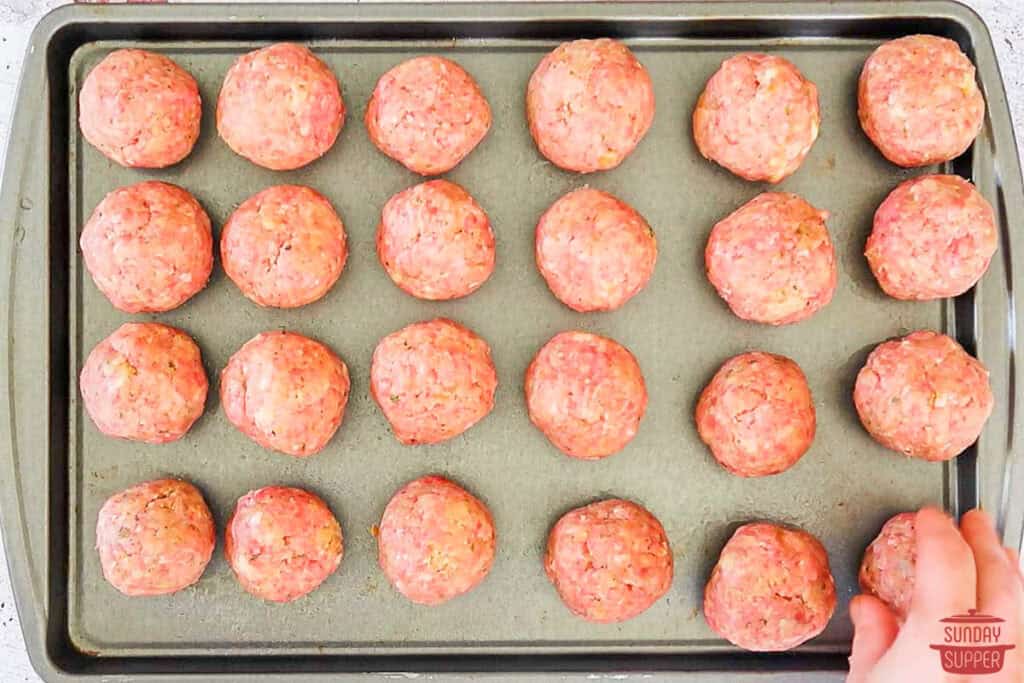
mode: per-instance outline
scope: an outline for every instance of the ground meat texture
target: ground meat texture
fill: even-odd
[[[322,298],[338,280],[347,259],[346,233],[342,222],[326,198],[308,187],[284,185],[267,188],[243,202],[230,217],[222,231],[220,249],[224,270],[247,297],[261,306],[291,308],[302,306]]]
[[[82,230],[80,241],[84,262],[96,286],[116,308],[129,313],[168,311],[179,306],[205,287],[211,274],[213,263],[213,242],[210,218],[190,193],[177,186],[157,181],[146,181],[112,191],[98,205]]]
[[[173,593],[198,582],[212,556],[216,540],[214,521],[209,509],[200,492],[190,483],[174,479],[163,479],[139,484],[110,497],[100,509],[96,529],[96,543],[104,577],[115,589],[128,596],[152,596]]]
[[[109,53],[86,77],[79,96],[79,125],[86,140],[110,159],[126,167],[155,168],[170,166],[184,159],[191,151],[200,133],[201,99],[196,82],[190,74],[165,56],[137,49],[122,49]]]
[[[414,172],[425,176],[445,173],[459,164],[484,138],[491,125],[491,112],[488,102],[471,76],[457,63],[439,56],[433,55],[413,58],[394,67],[379,79],[367,107],[365,123],[371,141],[385,154]]]
[[[482,581],[490,571],[495,556],[496,536],[491,514],[482,502],[454,483],[439,476],[426,476],[408,483],[393,496],[386,507],[377,533],[380,565],[389,582],[403,595],[414,603],[425,605],[437,605],[470,591]]]
[[[156,444],[174,441],[184,436],[203,411],[208,389],[208,381],[203,367],[199,348],[189,336],[176,328],[156,323],[125,323],[91,351],[82,368],[79,383],[85,409],[100,432],[108,436]]]
[[[239,499],[225,529],[225,551],[228,562],[242,587],[251,594],[264,600],[281,603],[295,600],[315,590],[339,567],[343,553],[343,536],[339,523],[324,501],[315,495],[301,489],[279,486],[269,486],[248,493]]]
[[[535,254],[538,267],[553,294],[570,308],[582,312],[615,310],[644,288],[652,275],[657,256],[657,242],[652,229],[635,209],[610,194],[590,188],[582,188],[571,192],[557,200],[544,214],[537,225]]]
[[[993,408],[994,401],[986,368],[951,338],[933,331],[917,331],[903,338],[882,343],[872,351],[856,379],[853,396],[856,409],[866,430],[882,445],[906,455],[931,461],[944,461],[954,458],[977,440]]]
[[[488,217],[484,211],[462,187],[446,180],[433,180],[409,188],[393,196],[384,206],[376,238],[377,251],[380,262],[396,285],[411,295],[427,300],[446,300],[465,296],[475,291],[489,278],[495,268],[495,239]]]
[[[571,457],[583,459],[597,459],[607,457],[621,450],[636,434],[647,405],[648,398],[643,376],[635,358],[625,347],[610,339],[586,332],[573,331],[558,334],[542,347],[526,371],[525,390],[528,412],[531,420],[557,448]]]
[[[227,73],[219,97],[217,111],[217,128],[221,137],[233,151],[260,166],[274,170],[292,170],[303,166],[319,158],[331,148],[339,134],[345,118],[345,108],[337,80],[329,67],[302,45],[279,43],[249,53],[239,58]]]
[[[915,167],[944,162],[960,155],[970,146],[980,131],[985,116],[985,102],[975,79],[975,67],[954,41],[931,35],[913,35],[886,42],[875,50],[865,63],[860,77],[858,90],[859,116],[862,128],[886,158],[900,166]]]
[[[701,394],[696,410],[696,422],[700,437],[708,445],[717,461],[726,469],[739,476],[754,477],[780,473],[795,464],[809,448],[814,438],[816,427],[816,414],[806,378],[797,364],[786,357],[762,352],[752,352],[733,357],[722,366]]]
[[[911,603],[914,588],[916,555],[915,513],[901,513],[889,519],[865,552],[859,572],[859,583],[862,591],[876,596],[890,607],[901,623],[905,620]]]
[[[371,365],[371,392],[391,426],[396,438],[403,444],[431,444],[448,440],[466,431],[489,413],[493,408],[497,377],[488,344],[472,331],[450,320],[436,319],[410,325],[381,339],[374,352]]]
[[[350,391],[350,380],[346,364],[323,344],[298,334],[286,332],[266,332],[256,336],[231,357],[222,373],[220,386],[221,402],[228,418],[240,431],[265,448],[298,457],[314,455],[324,448],[341,424]]]
[[[708,82],[697,103],[693,116],[693,136],[700,153],[738,176],[751,181],[779,182],[798,170],[818,136],[820,118],[817,87],[804,77],[794,64],[783,58],[759,53],[742,53],[725,60]]]
[[[575,614],[591,622],[604,623],[625,621],[639,615],[650,607],[669,590],[673,577],[673,556],[664,530],[660,522],[644,508],[627,500],[609,499],[569,511],[555,525],[549,535],[544,563],[546,573],[566,606]]]
[[[526,97],[527,117],[531,133],[542,155],[562,169],[584,173],[610,169],[619,165],[636,147],[649,129],[654,117],[655,103],[653,85],[646,69],[625,45],[615,40],[604,38],[595,40],[578,40],[561,44],[541,61],[529,80]]]
[[[798,196],[787,193],[762,193],[716,224],[712,231],[705,252],[706,272],[711,283],[736,315],[745,320],[774,325],[789,324],[807,319],[831,301],[837,285],[837,267],[833,245],[825,224],[829,212],[816,209]]]
[[[864,251],[869,264],[883,291],[897,299],[926,300],[959,296],[975,285],[985,272],[997,247],[998,237],[992,208],[971,183],[954,175],[928,175],[904,181],[891,193],[876,211],[873,230]]]
[[[836,593],[826,551],[817,539],[805,531],[759,522],[740,526],[724,547],[713,570],[704,594],[704,615],[711,629],[738,647],[754,651],[782,651],[794,648],[821,633],[827,625],[836,605]]]

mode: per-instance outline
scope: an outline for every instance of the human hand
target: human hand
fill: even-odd
[[[1017,553],[1002,546],[990,517],[980,509],[963,514],[959,530],[948,516],[934,508],[925,508],[918,513],[915,521],[917,550],[914,591],[906,621],[901,627],[891,610],[875,596],[857,595],[850,604],[850,613],[855,629],[847,683],[945,683],[953,681],[960,683],[1021,683],[1024,679],[1024,585]],[[1000,644],[1016,644],[1015,648],[1006,651],[1004,665],[1000,673],[973,676],[951,675],[942,670],[940,655],[929,646],[945,642],[943,619],[975,608],[982,613],[1002,618]]]

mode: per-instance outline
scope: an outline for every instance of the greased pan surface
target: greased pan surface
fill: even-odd
[[[200,7],[176,9],[210,14],[201,27],[162,7],[168,22],[151,24],[129,9],[112,11],[101,30],[81,29],[61,50],[49,49],[50,84],[65,88],[49,115],[48,139],[68,168],[52,167],[48,194],[51,228],[33,264],[49,273],[46,320],[14,327],[18,344],[32,324],[45,329],[51,356],[66,353],[64,368],[51,359],[49,502],[44,585],[63,642],[80,653],[72,661],[126,663],[112,673],[160,671],[163,662],[218,662],[211,673],[231,671],[232,661],[283,674],[265,655],[300,656],[330,672],[349,667],[333,655],[365,657],[368,670],[404,670],[397,656],[528,655],[544,669],[542,655],[579,656],[584,668],[601,668],[616,654],[664,655],[674,669],[716,662],[765,668],[836,667],[851,638],[847,609],[862,549],[890,514],[932,503],[955,510],[1003,490],[1010,406],[1006,340],[1008,271],[1014,257],[1008,239],[1005,182],[1015,199],[1020,192],[1015,150],[998,148],[1005,112],[998,75],[979,58],[978,26],[962,26],[962,10],[918,27],[958,38],[977,61],[991,116],[973,152],[951,169],[973,178],[1003,214],[1002,252],[977,292],[955,302],[909,303],[888,299],[878,289],[862,255],[874,208],[899,181],[935,169],[901,170],[884,161],[860,130],[856,117],[856,80],[864,59],[883,38],[910,32],[908,23],[804,16],[809,5],[763,5],[778,13],[791,6],[798,23],[767,19],[758,26],[726,18],[741,6],[726,4],[717,19],[695,26],[689,4],[657,5],[544,5],[497,7]],[[834,302],[808,321],[778,329],[746,323],[731,315],[703,275],[703,249],[712,224],[768,186],[746,183],[700,157],[690,137],[690,113],[706,80],[728,55],[747,49],[790,58],[820,88],[822,133],[801,170],[778,186],[828,210],[841,273]],[[90,281],[75,244],[94,205],[111,189],[150,177],[176,183],[196,194],[218,230],[240,201],[274,183],[307,184],[330,198],[346,225],[351,256],[337,286],[320,302],[295,310],[260,309],[242,296],[217,264],[209,287],[177,311],[155,316],[126,316],[112,308]],[[96,514],[105,497],[140,480],[178,475],[202,488],[221,528],[239,495],[268,483],[302,486],[323,497],[342,521],[347,549],[340,570],[312,595],[289,605],[263,604],[240,589],[219,550],[198,586],[169,597],[133,601],[104,583],[93,546]],[[493,109],[494,124],[486,140],[447,177],[464,186],[490,215],[498,243],[497,271],[479,291],[462,301],[419,302],[395,288],[377,261],[373,240],[381,206],[392,194],[422,180],[375,150],[361,122],[375,79],[405,58],[427,53],[454,58],[476,78]],[[990,364],[998,406],[975,455],[944,465],[908,460],[884,451],[861,429],[850,399],[854,376],[875,343],[923,327],[952,332]],[[787,657],[713,659],[732,650],[710,632],[701,615],[702,588],[721,545],[739,522],[765,518],[796,524],[819,536],[829,552],[841,602],[825,634]],[[556,170],[535,151],[524,116],[525,85],[538,60],[562,39],[613,34],[629,44],[652,75],[658,103],[654,125],[635,153],[615,171],[579,176]],[[337,144],[323,159],[295,172],[262,170],[232,153],[215,133],[214,109],[222,78],[235,57],[278,38],[305,41],[340,79],[349,116]],[[663,521],[676,557],[676,578],[667,596],[639,618],[619,625],[589,625],[568,613],[543,575],[541,559],[548,528],[569,508],[610,495],[639,501]],[[200,344],[212,385],[206,414],[183,440],[160,447],[117,441],[101,436],[82,411],[75,378],[90,348],[126,320],[154,319],[183,328]],[[215,379],[231,354],[260,331],[283,327],[325,341],[346,360],[353,392],[342,428],[321,455],[301,460],[265,451],[231,427],[218,404]],[[377,340],[404,324],[438,316],[452,317],[489,340],[500,379],[494,412],[476,427],[444,445],[399,446],[369,394],[369,360]],[[528,421],[522,394],[523,373],[536,350],[556,332],[576,328],[609,335],[633,350],[644,372],[651,401],[638,435],[622,453],[600,462],[575,462],[556,451]],[[477,590],[438,608],[415,607],[390,588],[377,566],[372,529],[392,493],[404,482],[432,471],[450,476],[489,504],[499,534],[495,569]],[[76,125],[76,93],[91,66],[119,47],[140,47],[169,55],[197,78],[204,103],[203,133],[192,155],[171,170],[138,171],[119,168],[82,140]],[[782,475],[752,481],[731,476],[716,464],[698,438],[691,417],[699,392],[723,360],[747,349],[790,355],[807,373],[818,412],[818,437],[801,463]],[[533,230],[542,211],[566,191],[587,184],[613,193],[641,211],[658,235],[659,260],[649,287],[618,312],[582,315],[565,308],[548,291],[533,262]],[[18,449],[23,497],[34,473]],[[23,377],[12,386],[17,401],[34,398]],[[947,3],[910,3],[909,7],[951,11]],[[230,14],[245,20],[217,25]]]

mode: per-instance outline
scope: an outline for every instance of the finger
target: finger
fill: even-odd
[[[1010,563],[1016,570],[1018,578],[1024,584],[1024,568],[1022,568],[1018,551],[1008,547],[1005,550]]]
[[[944,513],[934,508],[924,508],[917,515],[915,521],[917,556],[915,567],[915,588],[908,620],[915,619],[931,624],[942,618],[957,614],[961,614],[976,606],[976,575],[972,552],[951,519]]]
[[[850,614],[855,630],[850,659],[850,672],[846,683],[862,683],[867,681],[869,673],[888,650],[897,636],[899,628],[896,618],[888,607],[874,596],[858,595],[850,602]]]
[[[987,513],[976,508],[964,514],[961,520],[961,530],[963,537],[973,552],[977,578],[977,606],[982,612],[1016,620],[1017,616],[1017,604],[1021,591],[1018,569],[1011,563],[996,531],[993,522]]]

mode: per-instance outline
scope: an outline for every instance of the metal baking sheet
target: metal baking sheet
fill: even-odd
[[[688,669],[839,670],[850,645],[849,604],[861,551],[888,515],[932,502],[956,512],[981,500],[996,508],[1015,480],[1009,457],[1013,401],[1011,221],[1022,218],[1020,176],[998,73],[983,24],[953,3],[900,3],[903,19],[884,14],[874,2],[828,4],[641,4],[482,6],[247,6],[72,8],[45,19],[32,44],[46,56],[28,63],[22,94],[3,199],[16,204],[8,323],[14,334],[7,408],[13,416],[12,480],[3,497],[7,543],[28,545],[30,557],[14,566],[22,614],[38,610],[45,639],[28,638],[37,665],[55,680],[67,674],[258,673],[420,670],[487,670]],[[861,254],[875,207],[898,182],[933,169],[901,170],[884,161],[860,130],[856,117],[856,80],[864,59],[881,40],[917,30],[956,37],[976,61],[990,116],[974,150],[946,168],[972,178],[998,209],[1002,231],[1001,252],[978,290],[954,302],[908,303],[890,300],[879,291]],[[834,302],[808,321],[777,330],[734,318],[703,276],[703,246],[714,222],[768,187],[743,181],[698,156],[688,120],[704,83],[725,57],[746,49],[783,55],[820,88],[822,133],[800,171],[778,186],[828,210],[841,275]],[[261,309],[244,298],[217,265],[209,287],[177,311],[155,316],[127,316],[113,309],[90,281],[77,250],[78,232],[101,197],[116,187],[150,178],[177,183],[197,196],[218,229],[241,200],[274,183],[308,184],[330,198],[345,223],[351,254],[338,285],[319,303],[289,311]],[[238,496],[268,483],[301,486],[322,495],[342,521],[346,553],[340,569],[317,592],[286,606],[261,602],[240,589],[219,549],[198,586],[165,598],[127,599],[103,582],[94,545],[95,514],[107,496],[139,481],[167,475],[183,476],[203,489],[221,529]],[[476,78],[494,110],[489,137],[448,177],[466,187],[490,215],[499,247],[497,271],[476,294],[456,302],[420,302],[397,290],[376,261],[374,234],[381,207],[390,195],[421,180],[376,151],[361,121],[376,78],[405,58],[428,52],[456,59]],[[883,450],[861,429],[850,400],[854,376],[875,343],[920,327],[953,332],[991,367],[998,407],[976,451],[946,465],[904,459]],[[827,631],[794,653],[778,656],[739,654],[709,631],[701,615],[702,588],[721,546],[737,523],[764,518],[799,525],[824,541],[837,582],[839,605]],[[552,167],[535,151],[524,117],[525,82],[541,57],[563,39],[602,35],[619,36],[631,46],[654,78],[658,115],[636,152],[615,171],[578,177]],[[238,55],[280,38],[304,41],[338,74],[349,115],[338,142],[322,160],[293,172],[266,171],[233,154],[216,135],[213,110],[224,73]],[[303,461],[263,450],[231,427],[218,406],[216,376],[231,354],[256,333],[282,327],[324,340],[346,360],[353,392],[341,431],[320,455]],[[570,615],[544,577],[540,560],[549,526],[571,507],[607,496],[629,497],[648,507],[665,524],[677,565],[670,592],[645,614],[621,625],[593,625]],[[127,319],[158,320],[183,328],[199,342],[212,384],[206,413],[182,441],[154,447],[102,437],[81,410],[75,378],[89,349]],[[440,315],[461,321],[490,341],[500,379],[494,412],[476,427],[445,445],[400,446],[368,393],[369,360],[377,340],[404,324]],[[523,373],[536,350],[556,332],[576,328],[607,334],[631,348],[643,369],[652,400],[638,436],[622,453],[601,462],[575,462],[556,451],[528,421],[522,394]],[[499,538],[495,568],[478,590],[437,608],[416,607],[392,590],[377,567],[372,526],[399,485],[430,471],[445,474],[481,497],[493,512]],[[818,437],[801,463],[779,477],[737,479],[718,467],[698,439],[691,417],[699,391],[726,357],[755,348],[789,355],[807,372],[818,412]],[[76,92],[90,68],[113,49],[137,46],[169,55],[197,78],[204,103],[203,133],[191,156],[170,170],[140,171],[120,168],[83,141],[77,129]],[[657,232],[660,262],[647,289],[618,312],[582,316],[551,297],[533,262],[533,229],[542,211],[564,192],[586,184],[612,192],[637,208]],[[38,90],[47,104],[47,118],[27,123],[26,93]],[[24,146],[44,139],[52,165],[45,169]],[[1019,534],[1020,510],[1004,510],[1007,535]]]

